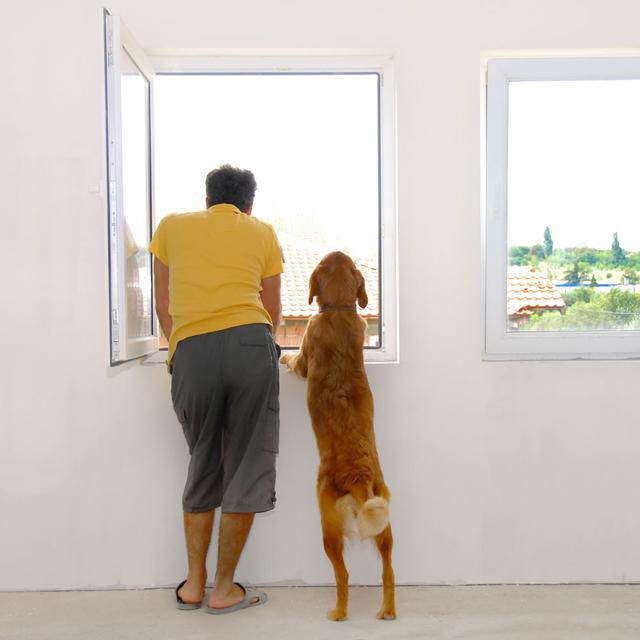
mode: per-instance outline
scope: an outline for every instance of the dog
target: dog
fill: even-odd
[[[324,549],[334,568],[337,591],[336,607],[326,617],[337,622],[347,618],[348,592],[348,574],[343,557],[344,541],[355,521],[360,538],[374,540],[382,559],[383,571],[383,603],[376,617],[387,620],[395,619],[395,582],[391,559],[393,540],[389,517],[389,491],[385,483],[376,448],[373,423],[373,399],[365,371],[363,351],[366,323],[356,312],[356,300],[362,309],[368,304],[364,278],[350,257],[343,252],[333,252],[325,256],[312,273],[309,283],[309,305],[316,298],[320,312],[310,318],[298,353],[282,355],[281,361],[292,372],[308,380],[307,402],[320,456],[317,484],[317,493],[322,525]]]

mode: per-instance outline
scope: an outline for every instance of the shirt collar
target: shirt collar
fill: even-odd
[[[238,214],[242,213],[235,205],[228,203],[221,203],[212,206],[207,209],[208,212],[215,213],[231,213]]]

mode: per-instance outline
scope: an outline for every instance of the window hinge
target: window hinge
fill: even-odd
[[[112,343],[114,350],[119,350],[119,326],[117,318],[117,310],[113,309],[112,328]]]
[[[113,37],[111,33],[109,33],[107,43],[107,65],[109,66],[113,66]]]

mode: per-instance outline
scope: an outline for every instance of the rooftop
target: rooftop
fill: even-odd
[[[310,275],[322,258],[329,252],[339,250],[347,252],[338,236],[333,236],[321,227],[316,218],[302,215],[294,219],[288,218],[277,218],[271,222],[277,230],[278,237],[283,250],[285,261],[285,270],[282,277],[282,302],[284,318],[305,319],[318,312],[317,303],[308,304],[308,289]],[[379,274],[376,259],[351,255],[365,279],[365,284],[369,300],[368,306],[358,312],[364,317],[377,317],[379,313]]]
[[[507,311],[509,316],[529,316],[539,310],[563,310],[566,305],[560,293],[553,283],[549,280],[546,274],[539,270],[528,266],[509,266],[507,278]]]

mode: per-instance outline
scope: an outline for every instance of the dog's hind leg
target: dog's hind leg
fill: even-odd
[[[377,615],[377,619],[392,620],[396,618],[395,597],[395,583],[394,574],[391,561],[391,555],[393,543],[393,539],[390,525],[388,525],[375,539],[382,560],[383,572],[383,601],[382,606]]]
[[[335,609],[329,612],[327,616],[330,620],[341,621],[347,619],[348,593],[348,574],[343,557],[344,542],[343,519],[335,507],[336,495],[331,491],[319,492],[319,500],[323,533],[324,549],[333,566],[335,577],[337,593]]]

